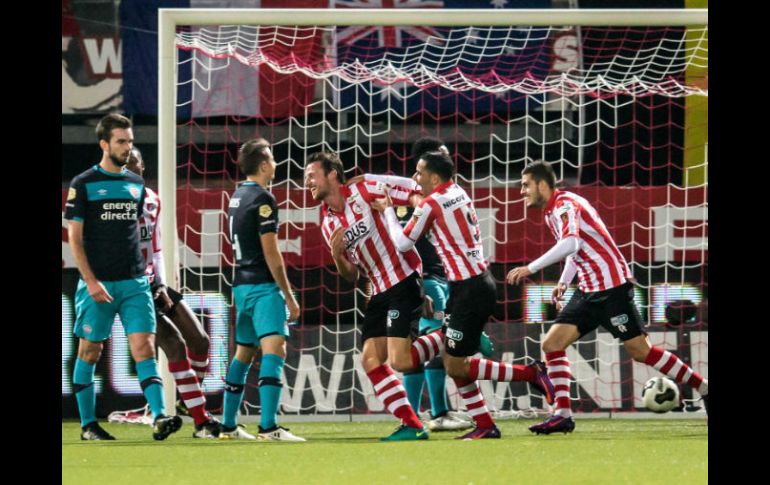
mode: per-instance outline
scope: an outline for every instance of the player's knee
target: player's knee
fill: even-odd
[[[84,349],[79,349],[78,354],[78,358],[83,361],[89,364],[96,364],[100,360],[102,351],[102,346]]]
[[[414,370],[413,361],[412,363],[411,355],[398,355],[393,358],[391,362],[391,367],[395,370],[401,372],[408,372]]]
[[[463,379],[468,377],[468,371],[466,363],[464,360],[447,359],[444,363],[444,367],[446,372],[449,377],[453,378]]]
[[[626,346],[626,349],[632,359],[636,361],[636,362],[645,363],[649,352],[649,348],[644,348],[636,346]]]
[[[542,343],[542,349],[544,353],[556,352],[564,350],[566,347],[558,339],[551,337],[547,335],[544,339]]]
[[[210,347],[210,339],[207,334],[197,335],[194,339],[188,339],[187,345],[191,352],[197,355],[208,355]]]

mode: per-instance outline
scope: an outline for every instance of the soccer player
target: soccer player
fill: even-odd
[[[384,217],[371,209],[369,202],[388,193],[401,205],[407,205],[412,192],[407,190],[386,190],[382,182],[361,182],[345,185],[344,167],[335,153],[317,152],[308,157],[305,168],[305,186],[315,201],[322,201],[322,234],[328,245],[338,271],[345,280],[355,282],[363,271],[371,283],[372,295],[365,312],[362,331],[363,348],[361,355],[363,368],[372,383],[377,397],[382,401],[389,412],[401,420],[401,424],[385,441],[426,440],[428,434],[408,401],[406,391],[387,361],[389,357],[396,370],[408,370],[413,368],[411,361],[412,331],[420,317],[423,300],[420,284],[421,260],[415,249],[401,254],[396,248],[387,233]],[[405,361],[409,363],[404,369],[398,367]]]
[[[448,155],[440,150],[423,154],[418,161],[413,179],[421,188],[424,197],[415,210],[412,218],[405,229],[401,229],[388,197],[378,198],[372,206],[385,215],[391,237],[400,251],[410,251],[418,240],[428,232],[441,260],[449,280],[450,295],[447,307],[450,314],[445,335],[446,345],[442,350],[446,371],[455,381],[476,423],[476,428],[459,439],[500,438],[500,432],[487,412],[477,419],[472,409],[473,400],[466,397],[479,388],[475,380],[528,381],[542,393],[549,404],[553,403],[553,388],[542,362],[537,361],[527,366],[471,357],[478,349],[483,328],[494,309],[496,301],[496,286],[484,257],[477,217],[471,199],[461,187],[453,182],[454,164]],[[441,329],[433,334],[442,335]]]
[[[552,295],[552,301],[560,311],[542,343],[549,375],[555,385],[556,405],[555,414],[542,423],[531,426],[530,430],[538,434],[573,431],[575,427],[571,414],[569,389],[571,374],[565,348],[601,325],[622,342],[633,360],[653,367],[679,383],[685,383],[701,394],[707,407],[709,383],[673,354],[661,348],[651,346],[642,327],[643,323],[633,300],[632,276],[627,263],[595,209],[585,198],[570,192],[555,189],[556,178],[552,167],[546,162],[538,161],[527,166],[522,172],[522,194],[528,207],[543,208],[546,223],[557,241],[556,245],[529,265],[514,268],[507,276],[508,283],[514,284],[550,265],[566,259],[564,270]],[[562,308],[561,299],[576,273],[578,274],[578,288],[566,306]]]
[[[195,430],[193,434],[193,438],[217,438],[221,425],[206,410],[206,399],[200,384],[205,376],[208,365],[209,339],[201,323],[183,299],[180,293],[166,286],[163,254],[158,219],[161,206],[159,197],[151,188],[145,187],[144,211],[140,223],[140,246],[146,265],[145,273],[148,277],[153,296],[157,326],[156,342],[168,357],[168,368],[174,379],[185,409],[194,421]],[[133,147],[126,168],[141,177],[144,173],[145,167],[141,152]]]
[[[77,176],[71,182],[65,207],[65,218],[69,221],[68,230],[70,247],[80,273],[75,299],[76,318],[74,334],[79,337],[78,354],[74,370],[73,381],[82,427],[81,440],[115,440],[97,422],[95,412],[94,370],[103,350],[103,342],[110,337],[114,318],[118,313],[126,333],[140,384],[153,416],[153,439],[162,441],[181,427],[182,419],[178,416],[164,416],[164,401],[155,353],[155,332],[156,322],[149,281],[145,273],[145,262],[140,250],[139,220],[143,213],[145,190],[143,178],[125,169],[134,140],[131,121],[119,114],[109,114],[101,119],[95,129],[103,157],[98,164]]]
[[[228,212],[230,238],[235,260],[235,277],[233,285],[233,298],[236,308],[236,352],[228,370],[225,383],[222,430],[219,438],[272,441],[301,442],[306,439],[293,435],[288,429],[278,425],[276,417],[282,389],[281,377],[286,355],[286,340],[289,335],[288,322],[297,320],[300,315],[300,307],[291,291],[282,256],[278,248],[278,208],[274,197],[266,188],[275,176],[276,165],[269,143],[260,137],[244,143],[239,152],[238,166],[247,179],[231,196]],[[247,376],[258,347],[262,347],[262,355],[259,370],[259,389],[261,413],[257,436],[252,435],[236,423],[237,413],[242,401]]]

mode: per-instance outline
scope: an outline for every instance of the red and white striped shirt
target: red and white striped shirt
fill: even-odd
[[[545,221],[557,241],[573,235],[579,242],[578,251],[571,257],[578,271],[578,286],[582,292],[602,291],[619,286],[632,277],[627,263],[596,211],[585,198],[570,192],[555,190],[545,209]]]
[[[344,213],[338,213],[325,204],[322,208],[322,233],[328,245],[332,234],[338,227],[343,226],[347,258],[362,269],[372,282],[373,294],[381,293],[405,279],[413,273],[422,271],[421,259],[415,249],[401,253],[395,246],[388,232],[385,216],[372,208],[370,204],[374,199],[384,197],[387,192],[395,205],[407,205],[413,192],[396,187],[388,190],[384,184],[372,180],[341,187],[342,195],[345,199]]]
[[[484,257],[477,216],[471,199],[460,186],[450,180],[436,188],[424,198],[414,211],[412,217],[402,233],[412,241],[417,241],[427,232],[429,241],[434,245],[441,260],[449,281],[460,281],[479,275],[487,269],[488,263]]]
[[[151,284],[157,279],[159,283],[163,283],[163,270],[161,257],[162,253],[160,234],[160,230],[158,220],[160,209],[160,200],[157,194],[150,187],[145,187],[146,194],[144,202],[143,214],[139,224],[140,232],[140,249],[145,260],[146,264],[145,276],[147,275]]]

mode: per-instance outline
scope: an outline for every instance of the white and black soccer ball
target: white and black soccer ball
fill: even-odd
[[[680,405],[680,395],[678,385],[670,379],[665,377],[655,377],[648,380],[645,384],[642,390],[642,398],[645,405],[648,409],[656,413],[665,413]]]

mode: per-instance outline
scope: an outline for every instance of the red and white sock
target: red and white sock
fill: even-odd
[[[555,407],[554,415],[558,415],[564,417],[568,417],[572,415],[571,411],[570,390],[570,380],[571,376],[569,360],[567,359],[565,351],[558,351],[545,354],[548,375],[554,387],[555,401]]]
[[[210,420],[205,410],[206,400],[197,378],[192,369],[189,360],[185,360],[176,362],[169,362],[168,367],[175,381],[176,385],[181,397],[194,420],[196,426]]]
[[[708,381],[702,377],[675,355],[670,352],[658,347],[653,346],[650,351],[645,361],[645,363],[671,378],[680,384],[685,383],[702,395],[708,395]]]
[[[495,425],[492,417],[487,408],[482,394],[476,380],[466,379],[459,379],[455,378],[454,381],[468,413],[473,419],[476,424],[477,428],[490,428]]]
[[[203,355],[193,354],[188,350],[187,354],[191,364],[191,365],[200,383],[205,378],[208,370],[209,364],[209,360],[208,355]]]
[[[392,370],[386,363],[366,373],[374,387],[375,393],[389,412],[399,418],[405,424],[410,427],[417,428],[424,428],[422,424],[409,403],[405,389],[400,381],[395,375]]]
[[[427,362],[431,360],[444,350],[444,346],[443,342],[444,338],[444,333],[440,330],[435,331],[419,337],[412,342],[411,351],[413,369],[418,368],[420,364]]]
[[[513,381],[521,381],[534,382],[535,378],[535,372],[533,368],[518,364],[512,364],[480,358],[472,358],[470,361],[470,369],[468,375],[469,379],[476,380]]]

